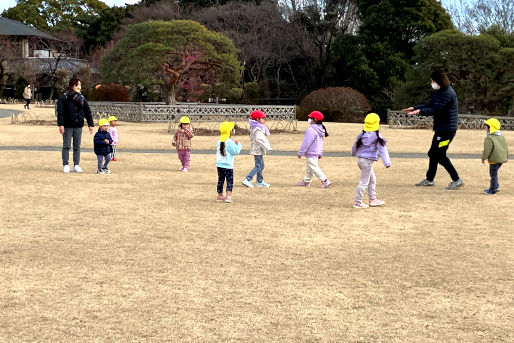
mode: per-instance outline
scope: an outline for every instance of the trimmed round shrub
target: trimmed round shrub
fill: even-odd
[[[361,93],[349,87],[331,87],[320,89],[313,91],[304,97],[301,102],[298,119],[302,120],[311,112],[315,110],[322,112],[325,117],[324,121],[355,122],[362,122],[366,114],[371,110],[371,106],[367,98]]]

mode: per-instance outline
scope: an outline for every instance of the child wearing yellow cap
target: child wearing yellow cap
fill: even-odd
[[[176,147],[179,159],[182,165],[180,171],[188,173],[190,164],[191,140],[194,136],[194,135],[190,127],[190,119],[186,116],[182,116],[179,121],[179,128],[174,135],[172,141],[172,145]]]
[[[496,118],[491,118],[484,121],[487,134],[484,143],[484,149],[481,158],[483,165],[487,159],[489,163],[490,185],[489,189],[484,190],[484,194],[489,195],[495,195],[499,190],[498,175],[498,171],[503,164],[507,162],[508,158],[508,146],[505,137],[502,135],[500,130],[501,126],[500,122]]]
[[[117,128],[117,118],[114,116],[110,116],[108,119],[110,126],[108,130],[109,133],[112,139],[111,150],[111,160],[114,161],[119,161],[116,157],[116,149],[118,142],[119,138]]]
[[[109,125],[109,121],[106,118],[100,119],[98,132],[94,136],[94,151],[97,156],[97,174],[109,174],[110,170],[108,169],[108,165],[111,159],[110,152],[110,146],[112,143],[112,139],[108,131]]]
[[[234,156],[239,154],[242,148],[242,144],[236,140],[233,141],[230,137],[235,133],[234,129],[235,125],[233,122],[224,122],[219,126],[220,134],[220,139],[217,143],[216,154],[216,163],[218,176],[217,191],[218,195],[216,200],[228,203],[232,203],[233,176]],[[223,187],[226,179],[226,197],[223,196]]]
[[[379,200],[376,194],[376,177],[373,169],[373,165],[378,159],[379,154],[387,169],[391,166],[389,154],[386,145],[386,140],[379,132],[379,127],[380,117],[375,113],[370,113],[365,118],[363,130],[358,136],[352,148],[352,156],[358,156],[358,165],[361,171],[361,175],[353,206],[355,208],[366,208],[370,206],[379,206],[385,204],[385,201]],[[363,195],[367,189],[369,200],[369,205],[362,201]]]

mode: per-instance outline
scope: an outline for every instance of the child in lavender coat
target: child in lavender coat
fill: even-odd
[[[361,171],[361,175],[353,206],[355,208],[366,208],[370,206],[379,206],[385,204],[385,201],[379,200],[376,195],[376,178],[373,169],[374,162],[378,160],[379,154],[386,168],[390,168],[391,164],[389,154],[386,145],[386,139],[382,137],[378,130],[379,128],[380,117],[374,113],[370,113],[365,117],[364,130],[358,136],[352,148],[352,156],[358,156],[358,165]],[[369,205],[361,201],[366,190],[368,191]]]
[[[298,152],[298,159],[305,155],[306,159],[306,173],[303,179],[295,184],[298,186],[304,186],[309,187],[312,180],[313,174],[322,181],[320,187],[325,188],[330,187],[331,183],[323,172],[319,166],[319,159],[321,159],[323,154],[323,140],[328,134],[325,127],[322,122],[324,117],[322,113],[318,111],[313,111],[308,117],[310,126],[306,131],[303,142]]]

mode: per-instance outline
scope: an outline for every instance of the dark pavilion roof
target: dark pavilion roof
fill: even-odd
[[[0,36],[25,36],[38,37],[47,39],[52,40],[58,40],[58,39],[50,35],[17,21],[2,17],[0,17]]]

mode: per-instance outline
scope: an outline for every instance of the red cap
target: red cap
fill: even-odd
[[[265,118],[266,116],[264,112],[260,110],[256,110],[252,112],[251,113],[251,119],[255,120],[256,119],[261,118]]]
[[[315,111],[311,112],[308,116],[308,117],[313,118],[319,121],[322,121],[324,119],[324,115],[320,112],[318,111]]]

